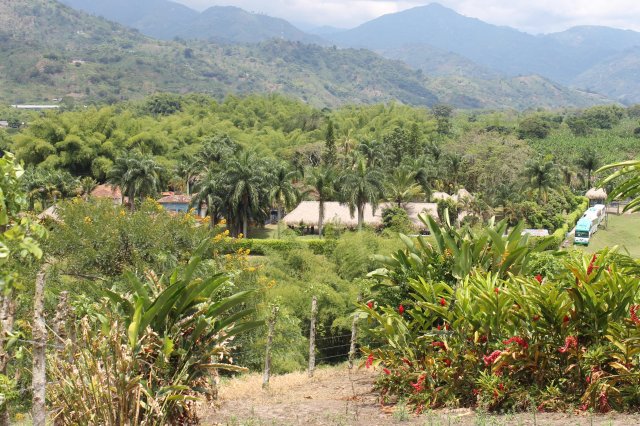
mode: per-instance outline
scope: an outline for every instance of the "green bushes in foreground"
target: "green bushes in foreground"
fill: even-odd
[[[405,400],[419,411],[439,407],[476,407],[491,411],[529,410],[554,411],[576,408],[605,412],[612,410],[633,411],[640,409],[640,262],[607,250],[589,258],[577,253],[549,252],[536,253],[516,228],[505,238],[491,226],[479,233],[462,234],[448,226],[440,227],[432,222],[430,228],[435,237],[434,246],[406,239],[407,248],[384,260],[385,267],[370,275],[380,280],[375,294],[361,305],[361,313],[367,320],[366,329],[374,343],[366,352],[366,365],[383,367],[376,385],[386,400]]]

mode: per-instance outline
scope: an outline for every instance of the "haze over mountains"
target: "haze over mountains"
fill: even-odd
[[[281,19],[254,14],[232,7],[213,7],[201,13],[167,0],[140,0],[134,3],[126,0],[62,0],[67,4],[137,29],[147,35],[167,40],[158,41],[104,20],[63,6],[53,0],[0,0],[0,96],[8,103],[18,100],[33,101],[68,96],[79,99],[112,101],[142,96],[157,90],[179,92],[204,92],[220,97],[230,93],[283,93],[319,106],[334,106],[347,103],[396,101],[417,105],[448,103],[461,108],[583,107],[609,101],[603,96],[569,88],[548,75],[552,72],[566,74],[576,87],[585,87],[631,103],[640,92],[626,89],[639,86],[637,33],[599,28],[579,28],[550,36],[538,37],[464,17],[439,5],[432,5],[382,17],[354,29],[337,32],[327,28],[323,37],[307,34]],[[563,51],[584,52],[594,45],[603,56],[593,66],[559,71],[553,63]],[[617,70],[613,78],[606,78],[611,69]],[[492,41],[492,37],[502,37],[499,43]],[[355,49],[348,46],[365,47],[372,50]],[[376,35],[383,30],[387,37]]]
[[[234,7],[212,7],[201,13],[174,2],[166,0],[141,0],[135,3],[125,0],[63,0],[66,4],[138,29],[149,36],[165,39],[179,38],[212,40],[229,43],[259,42],[275,38],[323,45],[334,44],[338,46],[370,49],[390,59],[400,60],[432,77],[461,77],[471,79],[477,83],[486,80],[537,75],[563,85],[600,94],[623,103],[640,102],[640,57],[637,49],[640,45],[640,32],[593,26],[575,27],[563,32],[536,36],[508,27],[492,25],[477,19],[464,16],[436,3],[382,16],[350,30],[322,28],[307,34],[282,19],[250,13]]]

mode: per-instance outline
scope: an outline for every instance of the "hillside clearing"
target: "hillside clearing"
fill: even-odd
[[[379,396],[373,389],[373,383],[377,373],[371,370],[355,368],[351,370],[345,364],[333,367],[324,367],[317,370],[314,378],[308,378],[306,372],[301,372],[272,377],[269,391],[261,390],[262,376],[257,372],[222,382],[219,406],[202,408],[201,413],[203,425],[393,425],[400,424],[423,425],[559,425],[605,425],[618,426],[640,424],[640,415],[624,415],[613,413],[605,415],[594,415],[587,413],[531,413],[496,415],[489,415],[468,409],[440,410],[428,412],[418,417],[402,406],[380,406]]]

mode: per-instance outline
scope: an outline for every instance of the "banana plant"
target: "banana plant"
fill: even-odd
[[[146,392],[148,409],[154,407],[174,419],[185,410],[193,394],[201,393],[202,383],[215,370],[243,371],[243,369],[223,360],[228,353],[228,346],[235,336],[263,325],[263,321],[253,321],[249,319],[255,311],[251,308],[244,308],[253,292],[243,291],[224,297],[219,296],[220,290],[231,282],[228,274],[218,274],[205,278],[195,278],[194,275],[201,263],[206,244],[202,244],[184,268],[178,268],[169,276],[156,277],[151,275],[144,281],[130,273],[125,276],[132,289],[132,294],[122,295],[107,289],[104,294],[122,314],[127,332],[126,341],[135,358],[141,374],[141,385]]]

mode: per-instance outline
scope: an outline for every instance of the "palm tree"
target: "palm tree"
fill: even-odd
[[[578,176],[573,168],[569,166],[564,165],[560,167],[560,171],[562,178],[563,184],[570,188],[573,188],[575,183],[576,179]]]
[[[155,161],[149,157],[130,156],[118,158],[111,169],[108,174],[108,179],[109,183],[120,187],[123,195],[126,193],[129,198],[129,203],[131,211],[135,211],[135,203],[136,197],[142,197],[151,195],[157,192],[160,188],[160,177],[161,169]]]
[[[555,164],[551,161],[541,159],[530,161],[525,167],[524,174],[527,180],[526,186],[538,192],[538,196],[543,203],[546,203],[548,196],[548,191],[556,187],[557,183],[557,173]]]
[[[366,158],[367,166],[370,167],[374,167],[379,166],[382,161],[383,157],[383,150],[382,144],[375,140],[371,140],[362,142],[356,147],[360,154]]]
[[[591,188],[592,182],[591,178],[592,172],[599,168],[600,160],[595,150],[588,148],[583,151],[579,157],[576,162],[579,167],[583,169],[587,172],[587,189]]]
[[[79,182],[80,184],[80,192],[86,202],[89,197],[98,184],[96,180],[88,176],[82,177]]]
[[[257,216],[262,205],[261,201],[265,199],[264,195],[266,187],[265,176],[263,168],[263,163],[254,154],[247,152],[243,152],[229,162],[228,166],[225,171],[224,179],[228,196],[227,200],[229,204],[233,220],[229,223],[235,225],[234,234],[237,235],[237,229],[241,226],[243,235],[248,236],[248,226],[249,218]]]
[[[299,191],[294,187],[292,183],[296,178],[298,174],[297,171],[290,171],[284,164],[280,164],[272,174],[271,177],[269,196],[271,203],[276,205],[277,211],[277,215],[278,229],[277,236],[279,239],[279,225],[285,208],[290,208],[295,205],[295,204],[299,198]]]
[[[632,198],[632,201],[624,207],[623,212],[634,212],[640,210],[640,160],[634,160],[607,165],[599,169],[596,173],[599,173],[613,169],[619,169],[603,180],[602,186],[610,184],[619,179],[620,180],[609,193],[609,199],[621,199]]]
[[[458,179],[463,167],[464,163],[464,156],[457,154],[453,153],[446,156],[447,164],[447,168],[448,172],[451,182],[452,190],[456,189],[458,185]]]
[[[324,224],[324,211],[325,203],[333,198],[335,194],[336,175],[334,169],[327,167],[314,169],[309,179],[308,183],[312,191],[314,191],[318,197],[319,207],[318,228],[319,236],[322,237]]]
[[[198,207],[198,211],[204,202],[207,206],[207,213],[210,218],[210,225],[212,229],[220,216],[223,204],[223,200],[221,196],[223,190],[220,172],[214,169],[210,169],[196,181],[194,187],[196,193],[193,198],[191,203],[191,207]]]
[[[197,176],[197,171],[200,167],[196,160],[193,158],[186,158],[179,163],[176,169],[176,173],[178,177],[182,179],[186,185],[186,191],[187,195],[191,195],[192,186],[194,183]]]
[[[398,207],[407,202],[411,201],[417,197],[424,195],[420,187],[416,182],[416,173],[405,168],[396,168],[385,183],[385,192],[387,200],[395,202]]]
[[[383,176],[376,168],[369,167],[365,158],[359,157],[352,169],[347,171],[341,178],[339,185],[344,200],[349,206],[352,216],[357,209],[358,217],[358,229],[361,230],[364,222],[364,211],[366,203],[370,203],[373,213],[377,208],[379,201],[383,196],[384,191],[383,184]]]

